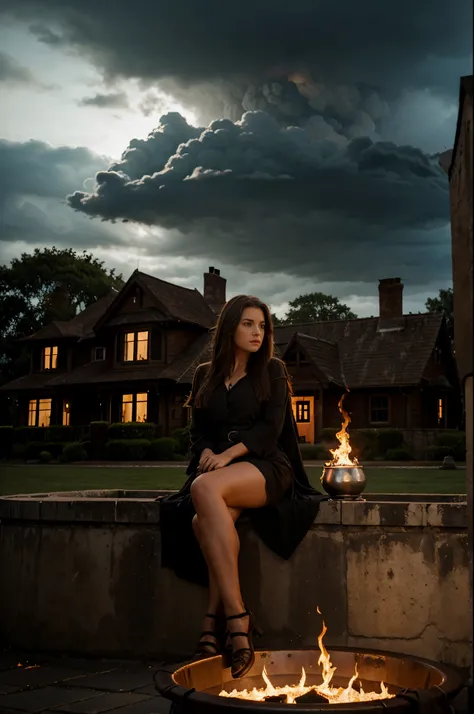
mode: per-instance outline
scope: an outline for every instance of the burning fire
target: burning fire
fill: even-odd
[[[333,457],[331,461],[327,462],[325,466],[358,466],[358,459],[350,456],[352,449],[349,442],[349,435],[347,431],[347,428],[351,420],[349,414],[343,409],[343,402],[346,395],[344,393],[338,403],[338,408],[343,417],[343,421],[341,429],[336,435],[336,437],[339,442],[339,448],[329,450]]]
[[[330,704],[344,704],[393,698],[397,695],[389,693],[384,683],[380,682],[380,692],[364,692],[361,684],[354,690],[354,684],[358,677],[357,665],[354,669],[354,673],[346,688],[329,686],[336,670],[332,664],[328,653],[323,643],[323,638],[328,630],[323,620],[323,627],[318,639],[320,654],[318,664],[321,668],[322,684],[306,686],[306,673],[303,667],[299,683],[295,685],[276,686],[272,684],[264,666],[262,674],[266,687],[258,689],[246,690],[221,691],[219,696],[230,698],[236,698],[261,702],[271,698],[278,697],[282,703],[291,704],[296,704],[299,698],[312,692],[322,697]],[[318,607],[317,612],[321,614]]]

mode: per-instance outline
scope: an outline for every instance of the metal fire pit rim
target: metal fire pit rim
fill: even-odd
[[[186,666],[192,664],[192,660],[188,660],[175,665],[170,665],[157,670],[153,677],[155,687],[159,693],[177,704],[182,704],[187,699],[191,699],[196,702],[208,706],[211,713],[215,708],[223,708],[223,701],[219,696],[192,689],[188,689],[176,683],[173,675]],[[412,660],[442,672],[445,678],[443,685],[425,690],[410,690],[413,691],[428,691],[436,689],[452,699],[460,692],[464,685],[461,675],[452,667],[418,656],[366,648],[359,648],[335,645],[327,648],[329,652],[350,652],[355,654],[390,657],[395,659]],[[321,709],[328,712],[332,711],[342,714],[346,712],[355,712],[363,710],[377,712],[399,709],[401,704],[406,704],[407,714],[411,709],[411,704],[397,695],[391,699],[341,704],[322,703],[317,705],[316,711],[314,705],[298,704],[291,705],[291,711],[314,712]],[[256,708],[268,714],[282,714],[282,705],[269,702],[260,702],[240,699],[238,707],[243,710]],[[306,646],[297,648],[293,647],[291,651],[315,651],[314,647]],[[257,656],[260,652],[270,652],[275,650],[255,650]],[[218,655],[210,659],[216,659],[222,656]]]

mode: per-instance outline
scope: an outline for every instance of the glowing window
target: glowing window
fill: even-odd
[[[62,424],[65,426],[70,426],[70,404],[69,402],[65,400],[63,403],[63,405]]]
[[[57,368],[58,346],[48,346],[43,349],[43,369],[48,370]]]
[[[148,337],[149,333],[146,331],[138,332],[126,333],[124,339],[124,361],[144,361],[148,360]]]
[[[29,400],[28,417],[28,425],[33,426],[46,427],[50,425],[51,418],[52,400],[50,399]]]
[[[138,393],[136,394],[124,394],[122,397],[122,422],[147,422],[147,405],[148,393]]]
[[[36,426],[37,424],[37,411],[38,401],[35,399],[29,401],[28,416],[28,426]]]
[[[309,423],[311,420],[310,401],[296,401],[296,422],[301,423]]]

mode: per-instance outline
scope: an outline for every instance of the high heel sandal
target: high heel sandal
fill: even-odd
[[[225,645],[225,653],[228,667],[230,665],[232,677],[235,679],[241,678],[246,675],[255,662],[255,653],[252,641],[252,635],[255,630],[255,622],[253,614],[247,609],[239,614],[226,617],[226,621],[247,618],[249,618],[248,632],[238,631],[234,632],[227,630],[227,641],[239,636],[247,638],[249,647],[243,648],[233,651],[231,643]]]
[[[202,631],[195,651],[193,657],[193,661],[197,661],[203,659],[215,656],[221,653],[221,645],[220,641],[222,637],[222,632],[219,632],[218,621],[221,619],[219,615],[212,613],[206,613],[205,618],[216,620],[216,627],[215,631],[207,630]],[[204,639],[206,637],[214,637],[215,642]]]

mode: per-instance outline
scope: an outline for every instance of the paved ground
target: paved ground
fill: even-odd
[[[157,694],[152,678],[160,663],[140,664],[133,662],[111,660],[65,659],[41,656],[35,658],[30,655],[24,658],[20,654],[0,653],[0,714],[107,714],[169,714],[169,703]]]

